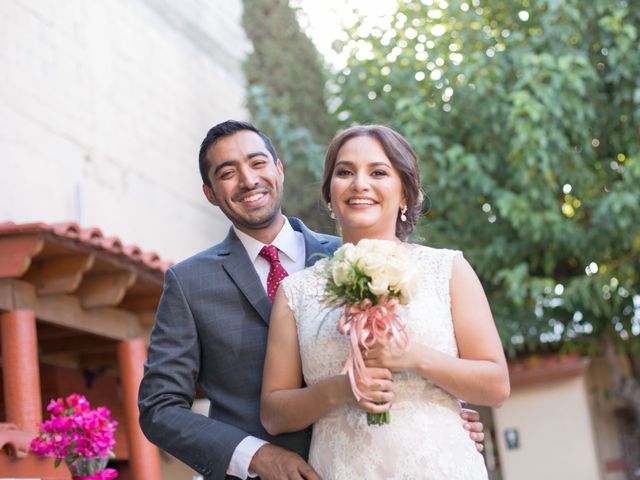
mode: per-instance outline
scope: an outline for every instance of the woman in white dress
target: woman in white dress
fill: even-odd
[[[459,399],[477,405],[500,406],[507,397],[510,389],[505,357],[484,291],[473,269],[459,251],[406,244],[420,268],[420,285],[408,305],[399,309],[411,342],[405,350],[379,345],[366,352],[367,372],[374,382],[356,381],[365,397],[356,402],[347,375],[341,373],[347,355],[348,338],[335,329],[342,309],[327,309],[325,302],[324,260],[285,279],[277,293],[271,317],[262,392],[261,419],[270,434],[297,431],[314,424],[309,463],[325,480],[380,479],[487,479],[483,460],[461,426]],[[385,126],[355,126],[337,135],[327,149],[322,194],[341,228],[344,242],[356,243],[365,238],[404,242],[415,224],[423,202],[416,154],[401,135]],[[391,422],[384,425],[367,425],[365,412],[379,413],[391,409]]]

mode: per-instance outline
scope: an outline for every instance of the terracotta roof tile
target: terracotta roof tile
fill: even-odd
[[[104,236],[99,228],[94,227],[92,228],[81,229],[79,233],[79,238],[84,241],[90,242],[94,240],[101,241],[104,237]]]
[[[0,423],[0,449],[4,449],[9,455],[19,458],[25,458],[28,453],[31,439],[35,436],[33,433],[29,433],[19,430],[17,426],[11,423]]]
[[[101,229],[94,227],[83,228],[74,222],[68,222],[48,224],[41,222],[19,224],[9,221],[0,223],[0,237],[23,234],[48,233],[58,237],[74,240],[81,244],[94,248],[99,248],[112,254],[125,257],[129,260],[143,265],[152,270],[164,272],[174,263],[170,261],[162,261],[157,252],[144,252],[138,245],[126,245],[117,237],[105,237]]]
[[[116,252],[122,252],[123,248],[122,241],[117,237],[109,237],[100,239],[100,241],[102,248]]]
[[[127,245],[123,247],[123,252],[127,255],[131,257],[136,259],[140,259],[142,256],[142,250],[136,245]]]
[[[509,361],[509,373],[512,387],[569,378],[578,375],[586,369],[590,363],[590,359],[583,357],[578,354],[570,354],[566,355],[533,356],[513,362]]]

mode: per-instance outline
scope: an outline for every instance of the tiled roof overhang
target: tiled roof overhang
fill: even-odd
[[[0,222],[0,310],[28,309],[33,311],[39,320],[117,340],[137,337],[145,334],[153,320],[162,289],[164,272],[172,263],[162,261],[156,253],[143,251],[135,245],[125,245],[118,237],[105,237],[98,228],[82,228],[74,223],[52,224],[42,223],[20,224]]]

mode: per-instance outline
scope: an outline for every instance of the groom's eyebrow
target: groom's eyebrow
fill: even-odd
[[[214,175],[216,175],[221,169],[232,166],[237,166],[238,162],[233,160],[229,160],[221,163],[215,167],[214,171]]]
[[[270,158],[270,155],[263,151],[255,151],[257,152],[252,152],[248,154],[247,155],[247,159],[251,159],[255,157],[263,157]]]
[[[221,163],[215,167],[214,171],[214,175],[218,173],[223,168],[232,166],[236,166],[240,163],[235,160],[229,160]],[[260,151],[252,152],[247,154],[246,158],[249,160],[256,157],[264,157],[269,158],[266,152]]]

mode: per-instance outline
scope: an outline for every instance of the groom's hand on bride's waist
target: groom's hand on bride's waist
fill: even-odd
[[[317,473],[298,455],[295,453],[272,444],[266,444],[259,448],[253,457],[250,463],[249,470],[255,473],[263,480],[299,479],[310,480],[321,480]]]
[[[469,433],[470,438],[475,442],[476,449],[480,452],[484,451],[484,446],[482,442],[484,441],[484,427],[480,419],[480,415],[477,411],[467,408],[463,405],[460,415],[465,422],[463,426]]]

